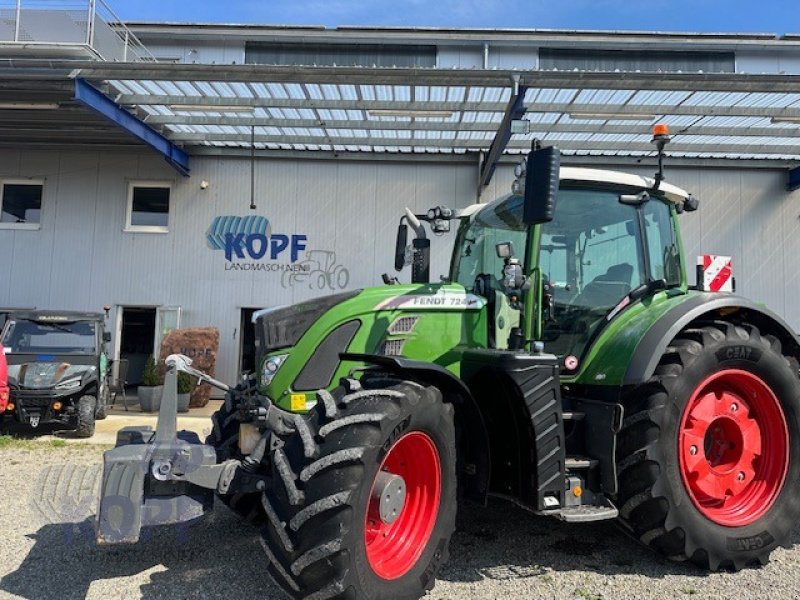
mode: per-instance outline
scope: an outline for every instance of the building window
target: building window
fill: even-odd
[[[643,72],[698,72],[733,73],[735,69],[735,56],[733,52],[681,51],[655,51],[646,49],[632,50],[609,50],[562,48],[540,48],[539,53],[539,68],[543,70],[563,70]]]
[[[132,182],[129,186],[126,231],[158,233],[168,232],[169,224],[170,200],[170,184],[155,182]]]
[[[437,48],[435,45],[365,44],[297,43],[265,42],[245,42],[245,62],[251,64],[317,66],[409,67],[436,67]]]
[[[39,229],[40,225],[43,185],[42,181],[20,180],[0,180],[0,228]]]

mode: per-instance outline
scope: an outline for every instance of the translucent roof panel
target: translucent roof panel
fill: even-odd
[[[352,152],[443,153],[488,152],[515,106],[514,89],[523,90],[521,117],[529,122],[529,134],[512,134],[504,152],[515,154],[528,151],[532,137],[560,147],[567,154],[594,156],[653,156],[650,130],[655,123],[667,123],[674,137],[666,152],[672,156],[752,160],[800,161],[800,91],[774,91],[770,84],[747,91],[725,82],[709,83],[698,74],[696,89],[671,89],[663,78],[639,88],[626,78],[615,85],[609,75],[563,74],[563,85],[521,83],[518,89],[511,77],[505,84],[462,77],[445,70],[438,79],[413,73],[404,78],[399,76],[322,78],[318,81],[306,70],[295,78],[245,79],[210,77],[206,79],[108,78],[102,82],[111,96],[175,142],[186,147],[247,148],[318,151],[322,149]]]

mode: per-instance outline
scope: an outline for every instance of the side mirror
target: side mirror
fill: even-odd
[[[697,210],[699,206],[699,201],[696,197],[689,195],[683,203],[683,207],[686,212],[692,212]]]
[[[103,342],[107,343],[111,342],[112,337],[110,332],[106,331],[104,331],[102,336]]]
[[[527,160],[524,198],[523,221],[526,225],[532,225],[550,222],[554,219],[555,204],[560,182],[560,151],[554,146],[531,151]]]
[[[408,235],[408,227],[405,223],[401,223],[398,227],[396,242],[395,257],[395,261],[394,265],[396,271],[401,272],[405,264],[405,259]]]

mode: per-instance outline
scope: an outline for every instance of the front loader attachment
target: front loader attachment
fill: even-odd
[[[156,431],[149,427],[127,427],[118,432],[116,447],[104,454],[103,475],[97,519],[96,538],[99,544],[134,543],[138,541],[142,527],[173,524],[195,520],[213,507],[214,491],[226,492],[237,473],[239,461],[228,461],[218,465],[215,449],[211,446],[202,444],[195,433],[185,431],[177,432],[177,370],[195,371],[189,367],[191,360],[175,354],[167,359],[164,393],[161,403]],[[210,381],[219,387],[228,388],[218,382]],[[200,374],[207,382],[211,379]]]

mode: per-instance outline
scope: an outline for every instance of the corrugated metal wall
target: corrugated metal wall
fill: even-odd
[[[318,288],[319,277],[309,278],[284,287],[280,272],[226,270],[224,253],[209,249],[205,235],[215,215],[248,215],[250,168],[248,159],[194,157],[191,179],[180,178],[157,157],[122,153],[55,153],[0,150],[0,176],[45,178],[41,229],[37,231],[0,230],[0,306],[35,306],[41,308],[96,310],[103,305],[182,306],[184,326],[216,325],[221,331],[221,358],[218,373],[225,380],[234,380],[238,362],[240,308],[282,305],[337,290]],[[269,219],[273,233],[308,235],[308,249],[335,253],[335,262],[349,270],[348,289],[379,284],[381,272],[391,272],[395,230],[404,205],[420,212],[439,203],[459,208],[475,201],[477,165],[468,163],[295,160],[259,159],[256,174],[258,212]],[[668,171],[669,180],[694,192],[701,200],[701,210],[681,218],[690,265],[700,250],[733,256],[739,293],[767,304],[800,330],[800,308],[790,299],[800,297],[800,279],[792,257],[799,255],[800,195],[784,192],[784,171],[674,168]],[[124,233],[128,183],[135,180],[165,180],[173,183],[171,225],[169,234]],[[432,277],[447,273],[452,235],[434,239]],[[509,189],[513,175],[510,167],[501,167],[484,198],[489,199]],[[202,179],[210,182],[208,190],[199,189]],[[316,254],[316,259],[331,260],[333,256]],[[650,175],[653,168],[633,169]]]

